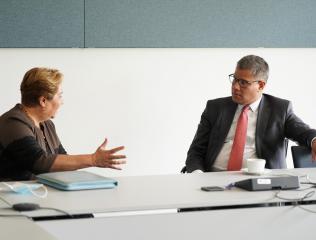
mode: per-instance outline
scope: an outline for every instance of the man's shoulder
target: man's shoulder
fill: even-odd
[[[231,104],[233,103],[232,98],[230,95],[229,97],[225,97],[213,99],[211,99],[207,101],[207,105],[216,105]]]
[[[290,101],[286,99],[281,98],[273,96],[274,95],[264,94],[263,93],[263,98],[265,103],[268,103],[272,105],[284,106],[288,106],[290,103]]]

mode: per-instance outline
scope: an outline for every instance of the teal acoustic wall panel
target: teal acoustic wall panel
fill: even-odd
[[[33,48],[42,47],[46,48],[55,47],[84,47],[84,0],[0,0],[0,47],[12,48],[29,47]]]
[[[285,47],[316,47],[316,0],[311,0],[85,0],[85,11],[86,16],[85,27],[85,47],[200,47]]]
[[[0,47],[109,47],[139,47],[143,48],[150,47],[199,47],[234,47],[238,48],[247,47],[316,47],[316,19],[315,15],[316,5],[315,0],[214,0],[26,0],[0,0]]]

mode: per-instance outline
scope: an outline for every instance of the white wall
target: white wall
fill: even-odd
[[[109,147],[125,145],[127,149],[123,152],[128,156],[128,163],[121,172],[107,169],[91,169],[105,175],[141,175],[178,173],[184,164],[186,154],[195,132],[202,112],[208,99],[230,95],[230,86],[227,75],[234,72],[236,62],[243,56],[249,54],[257,54],[266,59],[270,66],[270,78],[265,92],[292,100],[295,112],[306,122],[316,128],[316,120],[314,106],[316,49],[264,49],[257,49],[0,49],[0,67],[1,71],[0,88],[0,113],[5,112],[20,100],[19,85],[25,72],[32,67],[39,66],[58,68],[63,72],[65,77],[63,86],[65,103],[54,121],[63,144],[69,153],[92,153],[106,136],[109,140]],[[288,167],[292,167],[291,158]]]

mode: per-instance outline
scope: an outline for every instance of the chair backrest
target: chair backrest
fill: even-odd
[[[310,149],[304,146],[292,146],[291,149],[294,167],[295,168],[305,168],[316,167],[316,161],[313,161]]]

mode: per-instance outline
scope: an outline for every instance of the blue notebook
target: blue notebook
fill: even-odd
[[[61,190],[81,190],[94,189],[109,188],[113,188],[117,186],[117,181],[113,179],[94,174],[94,173],[83,171],[64,171],[62,172],[53,172],[40,174],[36,176],[38,181],[39,182]]]

